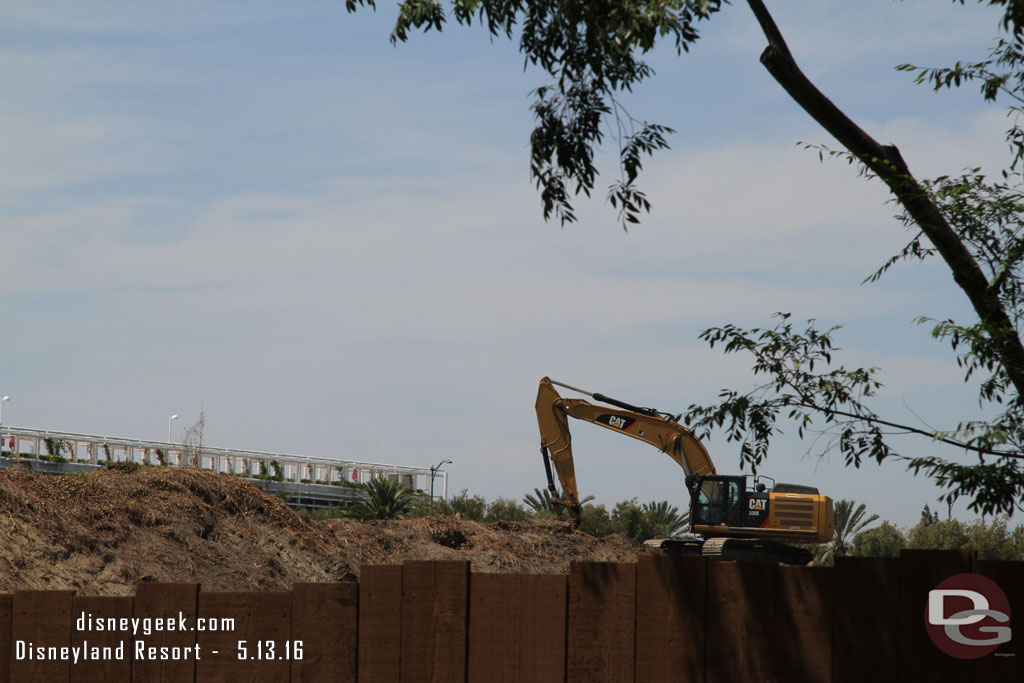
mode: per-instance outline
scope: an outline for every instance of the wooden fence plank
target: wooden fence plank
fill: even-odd
[[[0,597],[0,683],[10,683],[11,665],[13,653],[12,630],[13,595],[3,593]]]
[[[139,584],[135,589],[135,600],[132,606],[132,615],[140,620],[163,618],[184,618],[188,625],[196,625],[196,608],[199,597],[199,584]],[[142,658],[132,657],[131,675],[133,683],[193,683],[196,679],[196,658],[192,657],[179,659]],[[134,635],[134,641],[141,641],[143,648],[154,647],[184,648],[196,646],[196,633],[192,631],[153,630],[150,634],[141,633]]]
[[[833,683],[859,683],[870,680],[880,683],[897,683],[899,679],[899,594],[900,566],[898,558],[861,558],[837,557],[834,571],[833,612],[833,656],[832,677]]]
[[[133,617],[140,619],[185,619],[190,628],[195,624],[198,590],[198,584],[142,583],[137,585],[133,608]],[[132,683],[193,683],[195,679],[195,658],[181,659],[145,659],[133,658],[132,669]],[[142,642],[144,648],[154,647],[183,648],[194,647],[196,640],[194,631],[151,630],[151,634],[139,633],[133,638],[137,642]]]
[[[466,676],[468,590],[469,586],[469,563],[462,561],[406,561],[402,575],[401,660],[401,683],[414,683],[418,681],[464,681]]]
[[[831,568],[779,566],[777,570],[777,600],[776,604],[774,674],[776,680],[788,682],[829,683],[832,677],[833,572]]]
[[[972,680],[972,665],[970,661],[953,658],[940,651],[932,642],[925,629],[925,613],[929,591],[949,576],[972,571],[973,557],[971,551],[936,551],[902,550],[900,558],[900,593],[899,600],[900,646],[900,681],[927,681],[931,683],[959,683]]]
[[[471,574],[468,669],[468,681],[484,683],[494,682],[521,683],[545,682],[562,683],[565,675],[565,642],[567,583],[565,575],[481,574]]]
[[[359,586],[354,583],[328,583],[322,584],[301,583],[293,585],[292,596],[292,638],[296,643],[301,640],[302,658],[293,660],[291,667],[291,683],[328,681],[343,683],[356,681],[358,605]]]
[[[11,666],[11,680],[17,683],[22,681],[31,682],[43,681],[55,683],[68,682],[70,677],[70,661],[66,659],[52,659],[49,652],[44,650],[42,659],[38,658],[37,648],[69,648],[71,644],[71,619],[73,591],[15,591],[12,600],[12,632],[14,639],[15,652]]]
[[[112,629],[107,628],[110,619],[116,620],[116,625],[120,627],[122,619],[131,619],[134,601],[132,597],[112,597],[74,596],[72,603],[72,647],[82,648],[82,660],[72,664],[70,679],[73,683],[107,683],[111,681],[131,681],[132,635],[130,630]],[[103,620],[97,629],[96,620]]]
[[[643,555],[638,558],[636,589],[636,680],[651,683],[674,681],[704,681],[707,559],[699,557],[680,557]]]
[[[634,680],[635,656],[636,563],[575,562],[570,565],[569,588],[567,663],[567,680],[571,683],[595,683],[601,681],[620,683]]]
[[[520,618],[520,639],[522,650],[522,681],[565,681],[566,655],[568,580],[567,575],[522,575],[522,584]]]
[[[975,561],[974,571],[995,581],[1006,595],[1010,604],[1012,633],[1010,642],[1001,645],[992,653],[974,661],[974,682],[979,683],[990,681],[1024,681],[1024,562],[1016,561]]]
[[[520,664],[523,632],[520,628],[523,585],[520,575],[508,574],[472,574],[470,589],[468,652],[468,680],[472,683],[517,683],[523,680]]]
[[[198,617],[207,621],[208,629],[196,632],[196,640],[201,654],[196,667],[196,680],[206,683],[232,682],[242,680],[254,683],[288,683],[290,676],[290,659],[293,655],[291,639],[291,594],[283,592],[252,593],[246,592],[199,592]],[[224,619],[234,619],[233,628],[223,622]]]
[[[359,587],[358,666],[358,680],[362,683],[396,683],[400,682],[401,664],[402,601],[402,583],[403,567],[399,565],[361,566]]]
[[[775,668],[776,634],[775,624],[777,569],[775,565],[719,561],[709,563],[708,570],[706,683],[731,683],[737,681],[770,681]]]

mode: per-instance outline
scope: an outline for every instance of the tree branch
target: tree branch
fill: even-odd
[[[958,286],[964,291],[998,350],[1000,360],[1019,396],[1024,396],[1024,348],[1005,309],[973,256],[922,187],[912,175],[896,147],[881,145],[856,124],[807,79],[794,60],[779,30],[762,0],[748,0],[748,4],[758,21],[769,43],[760,60],[779,84],[801,107],[887,185],[910,216],[934,245],[946,262]]]
[[[813,403],[803,402],[797,404],[826,414],[839,415],[853,419],[863,420],[870,423],[875,423],[929,437],[937,441],[955,446],[984,455],[990,455],[996,457],[1016,458],[1024,460],[1024,454],[986,449],[970,445],[966,443],[945,437],[937,437],[934,433],[907,425],[892,422],[881,418],[861,415],[833,408],[825,409]]]

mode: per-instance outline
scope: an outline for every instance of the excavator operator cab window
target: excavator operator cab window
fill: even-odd
[[[702,484],[700,491],[700,502],[701,506],[721,504],[721,496],[722,482],[709,480],[705,480]]]
[[[741,495],[741,484],[739,480],[730,478],[716,479],[707,478],[701,483],[694,512],[695,524],[713,525],[732,524],[731,518],[738,512]]]

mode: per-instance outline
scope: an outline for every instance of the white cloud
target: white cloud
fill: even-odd
[[[29,0],[7,0],[0,14],[6,26],[22,31],[49,31],[76,34],[160,34],[185,29],[198,30],[215,26],[228,27],[269,20],[274,17],[293,17],[313,14],[307,9],[283,8],[275,3],[267,3],[256,0],[240,5],[232,3],[213,3],[202,0],[179,0],[173,3],[162,4],[127,2],[120,0],[94,0],[86,4],[69,0],[41,3]]]
[[[117,173],[123,173],[127,167],[139,165],[139,157],[120,146],[119,141],[133,133],[133,124],[126,120],[92,118],[72,119],[21,115],[9,110],[0,112],[0,126],[3,130],[4,154],[0,160],[0,203],[9,203],[32,192],[94,180]]]
[[[997,29],[1002,7],[961,7],[957,2],[940,5],[923,0],[894,3],[887,0],[851,3],[840,0],[826,0],[809,4],[797,1],[772,3],[769,9],[798,63],[812,79],[838,71],[849,73],[849,66],[867,63],[881,63],[886,70],[899,63],[914,62],[918,56],[927,57],[956,51],[951,59],[982,57]],[[727,20],[712,22],[716,44],[709,49],[726,49],[746,53],[759,50],[767,41],[748,7],[737,6],[729,10]],[[923,66],[945,66],[945,63]]]

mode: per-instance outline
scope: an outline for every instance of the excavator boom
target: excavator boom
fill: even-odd
[[[575,475],[568,417],[580,419],[645,442],[661,450],[680,465],[688,478],[698,475],[715,475],[716,470],[706,449],[690,430],[653,409],[636,407],[598,394],[593,395],[599,400],[620,405],[619,409],[596,405],[583,399],[562,398],[551,380],[545,376],[540,382],[535,406],[541,435],[542,451],[545,455],[545,467],[549,468],[548,457],[554,466],[563,490],[563,499],[557,499],[555,486],[549,470],[549,486],[556,503],[564,505],[578,518],[579,498]]]

